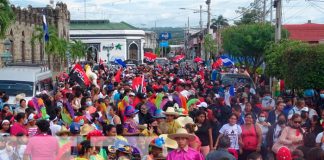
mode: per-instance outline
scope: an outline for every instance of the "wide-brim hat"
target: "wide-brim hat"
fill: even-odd
[[[172,139],[169,138],[167,134],[162,134],[158,137],[160,138],[164,138],[163,139],[165,143],[164,146],[168,148],[175,149],[179,148],[178,147],[178,145],[176,141]]]
[[[25,99],[26,95],[25,93],[19,93],[21,94],[17,94],[15,98],[15,102],[20,102],[21,99]]]
[[[95,127],[88,124],[83,125],[80,129],[80,135],[86,135],[92,131],[95,130]]]
[[[129,116],[135,114],[139,112],[140,111],[131,106],[127,106],[125,109],[124,115]]]
[[[62,126],[60,131],[55,134],[58,136],[63,136],[61,135],[65,134],[71,135],[71,132],[64,126]]]
[[[185,125],[190,123],[191,124],[195,124],[192,118],[188,116],[184,116],[186,117],[180,117],[175,120],[180,124],[181,127],[185,127]],[[197,126],[196,128],[195,126],[195,131],[198,130]]]
[[[155,115],[152,117],[156,119],[162,118],[166,118],[164,114],[162,109],[157,109],[155,112]]]
[[[180,137],[187,138],[191,141],[195,139],[195,136],[193,134],[189,134],[186,129],[182,128],[179,128],[176,132],[175,134],[170,134],[167,136],[171,139],[175,140],[175,139]]]
[[[162,114],[166,115],[170,115],[177,116],[179,115],[178,112],[175,111],[175,108],[171,107],[166,108],[168,109]]]

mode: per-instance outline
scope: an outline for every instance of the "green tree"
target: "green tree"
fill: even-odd
[[[256,24],[246,24],[237,26],[233,26],[226,28],[222,31],[223,45],[224,51],[228,53],[241,64],[248,66],[252,69],[252,73],[255,73],[256,69],[264,62],[265,55],[265,51],[266,47],[274,41],[274,34],[275,28],[269,24],[258,23]],[[287,32],[285,29],[283,32]],[[287,33],[282,35],[288,35]]]
[[[211,58],[215,52],[216,54],[217,49],[216,42],[213,38],[211,34],[207,34],[206,36],[205,34],[204,41],[203,45],[204,47],[206,55],[205,53],[205,59],[207,59],[210,57],[207,57],[207,54],[208,52]]]
[[[35,42],[42,43],[44,44],[45,43],[45,52],[48,56],[48,62],[50,62],[50,57],[53,56],[53,58],[54,62],[55,62],[53,67],[56,69],[59,68],[55,65],[62,66],[60,65],[65,59],[66,61],[66,53],[68,45],[68,41],[62,38],[58,37],[58,34],[56,28],[52,26],[49,26],[48,30],[49,32],[49,41],[47,42],[44,42],[44,34],[43,29],[41,26],[37,26],[34,31],[32,35],[31,44],[35,46]]]
[[[77,60],[75,59],[86,57],[87,50],[87,46],[80,40],[73,40],[72,44],[71,42],[70,45],[70,51],[71,57],[73,60]]]
[[[221,15],[219,15],[216,20],[214,17],[211,21],[212,25],[211,26],[212,28],[219,29],[229,26],[228,19],[225,18]]]
[[[307,89],[311,88],[318,89],[324,88],[324,45],[312,45],[298,41],[284,40],[277,44],[273,44],[267,48],[266,55],[266,73],[271,76],[275,76],[276,77],[284,80],[287,87],[293,89]]]
[[[263,14],[263,13],[260,8],[259,9],[255,3],[251,3],[249,7],[247,8],[243,7],[239,7],[237,11],[236,9],[236,13],[240,14],[241,16],[240,20],[234,22],[234,24],[238,25],[247,24],[251,24],[260,22],[262,18]]]
[[[9,2],[8,0],[0,0],[0,39],[4,38],[6,34],[7,29],[9,28],[11,24],[14,20],[15,16],[14,12],[13,12]]]

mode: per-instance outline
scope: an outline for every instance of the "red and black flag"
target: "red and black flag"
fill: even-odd
[[[85,72],[80,64],[76,64],[72,70],[71,71],[69,75],[71,83],[72,82],[77,82],[81,87],[85,87],[89,86],[90,82],[90,81]]]

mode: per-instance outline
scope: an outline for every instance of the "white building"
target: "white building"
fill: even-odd
[[[128,59],[136,60],[141,63],[143,61],[144,53],[144,42],[145,32],[134,27],[124,22],[116,23],[112,23],[107,20],[71,20],[70,25],[70,40],[78,39],[87,44],[88,50],[87,56],[87,60],[93,60],[97,62],[101,59],[105,61],[113,61],[118,58],[125,60],[130,60]]]

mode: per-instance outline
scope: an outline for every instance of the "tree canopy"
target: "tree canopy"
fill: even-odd
[[[4,38],[7,30],[9,28],[11,24],[14,20],[15,16],[13,11],[8,0],[0,0],[0,39]]]
[[[236,21],[234,21],[234,24],[238,25],[245,24],[251,24],[261,22],[262,16],[263,16],[263,12],[261,10],[255,3],[251,3],[249,7],[247,8],[243,7],[239,7],[237,11],[236,9],[236,13],[240,14],[241,16],[240,20]]]
[[[216,20],[215,18],[211,19],[211,24],[212,22],[211,27],[214,28],[219,29],[229,26],[228,19],[225,18],[221,15],[219,15]]]
[[[222,31],[223,45],[224,51],[231,55],[235,59],[241,64],[252,67],[253,73],[255,72],[257,68],[264,62],[265,52],[266,47],[269,43],[274,41],[274,34],[275,28],[269,24],[258,23],[256,24],[247,24],[236,26],[232,26],[227,28]]]
[[[313,44],[304,43],[300,41],[283,40],[278,44],[273,44],[269,46],[266,52],[266,73],[271,76],[275,76],[276,77],[284,80],[287,87],[293,89],[320,89],[324,88],[324,45],[322,44],[315,45]]]
[[[204,41],[203,46],[204,44],[205,53],[210,53],[210,57],[205,56],[207,57],[205,58],[209,58],[213,56],[213,52],[214,54],[217,50],[216,42],[213,39],[211,34],[208,34],[204,36]]]

